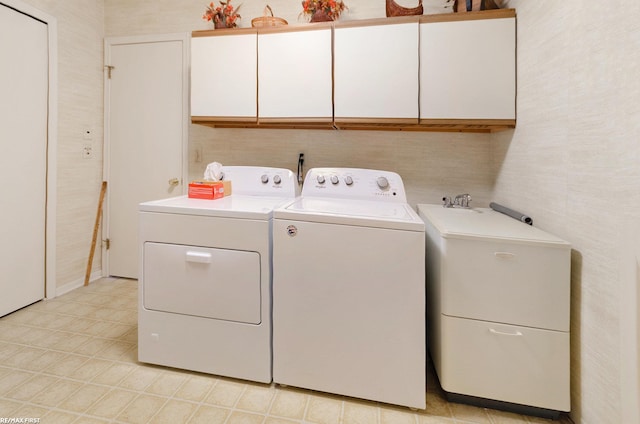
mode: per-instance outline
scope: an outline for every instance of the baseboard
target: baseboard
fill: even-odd
[[[55,292],[55,297],[63,295],[71,291],[84,285],[84,278],[82,279],[78,279],[63,285],[59,287],[56,287]],[[89,281],[92,282],[102,278],[102,270],[98,270],[91,273]]]

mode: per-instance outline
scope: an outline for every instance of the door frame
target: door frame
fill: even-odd
[[[105,71],[111,62],[111,47],[119,45],[152,43],[159,42],[178,41],[183,43],[183,81],[182,118],[185,123],[182,133],[182,181],[186,182],[188,178],[188,152],[190,113],[190,47],[191,33],[170,33],[168,34],[157,34],[134,36],[105,37],[104,44],[104,57]],[[108,76],[108,72],[104,72],[104,132],[103,155],[103,177],[107,184],[107,189],[104,201],[102,233],[102,241],[106,240],[109,236],[110,230],[110,221],[109,210],[111,192],[109,183],[110,177],[110,94],[111,85]],[[105,243],[101,242],[102,260],[102,277],[110,276],[109,263],[109,252]],[[183,194],[185,189],[186,184],[183,184]]]
[[[54,298],[56,294],[56,217],[57,195],[57,149],[58,127],[58,41],[57,18],[30,5],[21,0],[0,0],[0,3],[19,12],[41,21],[47,25],[48,37],[48,107],[46,167],[45,246],[45,271],[44,298]]]

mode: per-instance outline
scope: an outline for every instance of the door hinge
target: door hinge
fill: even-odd
[[[111,65],[105,65],[104,67],[107,69],[108,79],[111,79],[112,75],[112,70],[116,68],[115,67]]]
[[[105,245],[106,250],[109,250],[110,248],[110,243],[111,243],[109,238],[105,239],[104,238],[103,242]]]

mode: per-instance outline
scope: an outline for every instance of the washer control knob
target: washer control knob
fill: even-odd
[[[377,184],[380,189],[386,189],[389,187],[389,183],[386,177],[378,177],[377,180]]]
[[[330,178],[332,184],[334,185],[338,184],[339,180],[338,176],[334,175],[333,174]]]
[[[324,184],[325,182],[325,177],[322,175],[318,175],[317,178],[317,182],[320,184]]]
[[[281,177],[279,175],[275,175],[273,178],[273,182],[277,185],[279,185],[281,182]]]
[[[347,186],[351,186],[353,184],[353,180],[351,176],[346,176],[344,179],[345,183]]]
[[[264,184],[268,183],[269,179],[268,175],[264,174],[261,177],[261,182]]]

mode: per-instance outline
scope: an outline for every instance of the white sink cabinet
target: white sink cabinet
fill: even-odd
[[[445,208],[440,205],[419,204],[418,211],[426,227],[426,263],[428,346],[441,386],[451,400],[551,417],[570,410],[570,289],[571,245],[564,240],[490,209],[478,208],[469,209]]]

